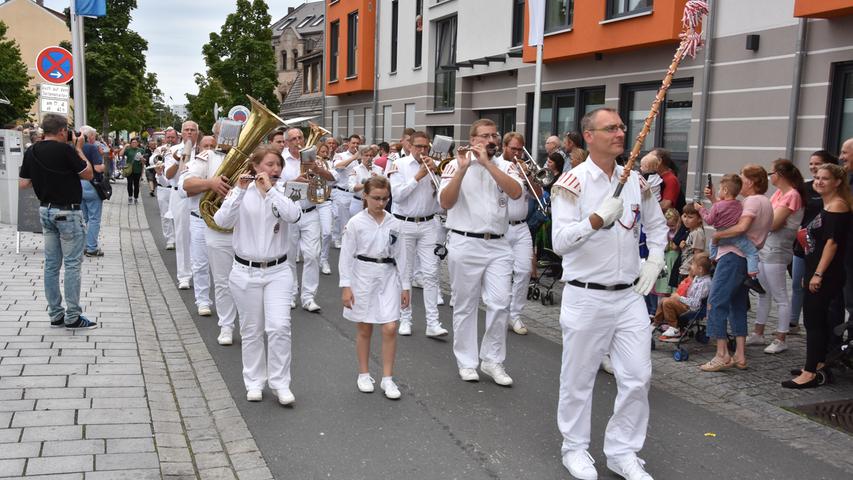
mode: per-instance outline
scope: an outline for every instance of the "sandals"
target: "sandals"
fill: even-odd
[[[699,367],[701,371],[708,372],[716,372],[724,370],[736,366],[731,358],[727,363],[718,357],[714,357],[708,362],[704,364]]]
[[[738,362],[734,360],[734,357],[732,357],[731,362],[730,360],[729,365],[734,367],[740,370],[744,370],[748,369],[748,366],[746,361]]]

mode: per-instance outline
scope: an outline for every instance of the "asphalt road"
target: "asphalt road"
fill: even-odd
[[[218,331],[215,319],[192,316],[274,476],[281,479],[570,479],[559,458],[561,437],[555,423],[561,346],[534,334],[523,337],[509,333],[506,369],[516,382],[512,388],[499,387],[486,377],[477,384],[459,380],[449,340],[432,340],[423,335],[421,290],[414,290],[415,335],[399,338],[395,378],[403,396],[398,402],[385,399],[377,384],[381,373],[379,334],[374,334],[371,371],[377,382],[375,394],[362,394],[355,387],[357,368],[354,343],[355,326],[341,317],[340,293],[335,273],[331,276],[322,275],[317,300],[323,310],[315,315],[298,308],[292,311],[293,350],[292,389],[297,400],[293,408],[280,407],[269,390],[260,404],[245,401],[238,337],[232,347],[221,347],[215,342]],[[653,387],[650,393],[651,422],[645,447],[640,456],[647,461],[647,470],[657,479],[834,479],[849,478],[849,474],[815,460],[795,449]],[[607,470],[601,442],[616,392],[614,378],[600,372],[594,394],[592,452],[601,478],[619,478]],[[165,251],[155,199],[144,195],[146,214],[167,267],[174,276],[174,252]],[[181,294],[190,312],[196,312],[191,290]],[[441,307],[441,320],[446,327],[451,326],[451,309]],[[333,271],[338,251],[333,250]]]

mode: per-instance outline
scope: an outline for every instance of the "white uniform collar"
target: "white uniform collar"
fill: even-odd
[[[608,180],[607,174],[593,161],[592,161],[591,156],[582,164],[586,165],[593,179],[597,180],[601,178]],[[616,163],[614,170],[613,175],[617,176],[621,174],[620,166]]]

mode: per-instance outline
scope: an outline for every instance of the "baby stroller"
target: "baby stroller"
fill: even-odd
[[[538,267],[538,276],[532,277],[528,289],[527,300],[541,300],[542,305],[554,305],[555,302],[553,289],[559,280],[562,274],[561,257],[548,248],[541,248],[538,257],[537,265]]]
[[[673,359],[677,362],[686,361],[689,357],[689,351],[681,345],[691,338],[702,344],[706,344],[710,341],[706,331],[705,321],[707,314],[707,299],[702,301],[699,309],[694,312],[687,312],[679,317],[678,322],[681,333],[675,342],[675,349],[673,352]],[[652,341],[652,350],[656,349],[656,342],[653,336]]]
[[[853,331],[848,330],[848,336],[841,344],[831,349],[826,356],[825,366],[817,370],[816,374],[819,386],[834,382],[834,370],[853,370]],[[840,339],[842,339],[845,331],[852,326],[853,319],[836,326],[832,332]]]

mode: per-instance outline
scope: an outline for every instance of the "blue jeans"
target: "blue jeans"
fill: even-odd
[[[45,294],[48,304],[48,313],[52,321],[64,317],[66,325],[76,323],[81,313],[81,308],[79,304],[81,283],[81,268],[85,233],[80,211],[71,211],[52,208],[40,207],[40,218],[43,229],[45,257],[44,268],[44,282]],[[64,289],[67,308],[62,308],[62,296],[60,289],[59,272],[64,262],[65,269]]]
[[[799,325],[800,316],[802,311],[804,290],[802,284],[805,273],[805,258],[794,255],[792,263],[792,284],[791,307],[789,323],[792,326]]]
[[[746,257],[747,265],[747,273],[758,273],[759,270],[758,265],[759,261],[758,250],[752,242],[744,235],[738,235],[738,236],[719,240],[717,245],[711,243],[710,248],[710,258],[715,258],[719,244],[736,246]]]
[[[87,180],[81,180],[81,184],[83,189],[83,200],[81,206],[82,217],[86,227],[86,233],[85,250],[91,252],[98,250],[98,238],[100,229],[102,209],[102,201],[92,184]]]
[[[708,301],[707,333],[709,337],[717,339],[727,339],[727,323],[728,321],[733,336],[747,336],[747,312],[748,288],[742,284],[746,278],[746,260],[734,253],[726,253],[718,262],[714,274]]]

